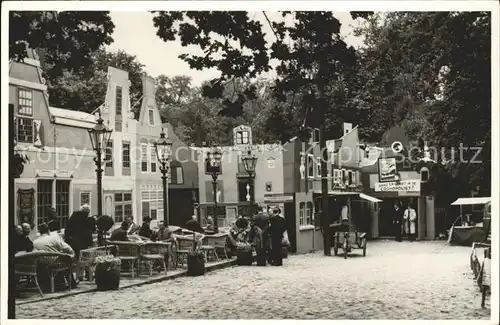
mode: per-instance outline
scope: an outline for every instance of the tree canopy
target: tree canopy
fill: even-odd
[[[108,12],[88,11],[64,11],[60,12],[52,11],[11,11],[9,18],[9,58],[18,61],[24,59],[27,55],[27,48],[43,50],[44,54],[44,60],[52,66],[50,74],[57,75],[63,74],[63,70],[77,70],[82,67],[87,67],[92,60],[92,54],[102,46],[110,44],[113,40],[111,36],[114,29],[114,25]]]

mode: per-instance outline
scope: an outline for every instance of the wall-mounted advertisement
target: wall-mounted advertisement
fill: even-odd
[[[378,163],[379,181],[382,182],[394,182],[398,180],[399,180],[397,170],[396,163],[396,159],[397,158],[394,157],[390,158],[380,158],[378,159]]]

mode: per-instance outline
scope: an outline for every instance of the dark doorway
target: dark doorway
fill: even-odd
[[[378,218],[379,226],[379,237],[386,237],[390,236],[391,237],[395,236],[394,225],[393,223],[395,210],[394,209],[394,204],[396,200],[392,198],[384,199],[382,200],[384,201],[380,204],[381,206]]]
[[[287,227],[288,237],[291,245],[290,250],[290,252],[296,253],[296,215],[295,206],[293,202],[289,202],[291,203],[285,203],[284,206],[284,214],[285,218],[287,221]]]

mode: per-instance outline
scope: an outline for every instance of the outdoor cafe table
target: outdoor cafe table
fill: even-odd
[[[228,233],[222,233],[218,232],[220,233],[210,234],[205,234],[203,238],[203,245],[207,245],[216,246],[216,242],[220,242],[226,239],[228,235]]]

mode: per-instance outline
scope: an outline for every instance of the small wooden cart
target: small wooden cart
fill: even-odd
[[[346,259],[349,253],[354,249],[362,249],[363,256],[366,256],[366,233],[356,232],[358,231],[350,232],[339,232],[341,231],[335,233],[334,238],[334,243],[333,247],[334,251],[334,255],[337,256],[339,252],[339,248],[343,250],[344,259]]]

